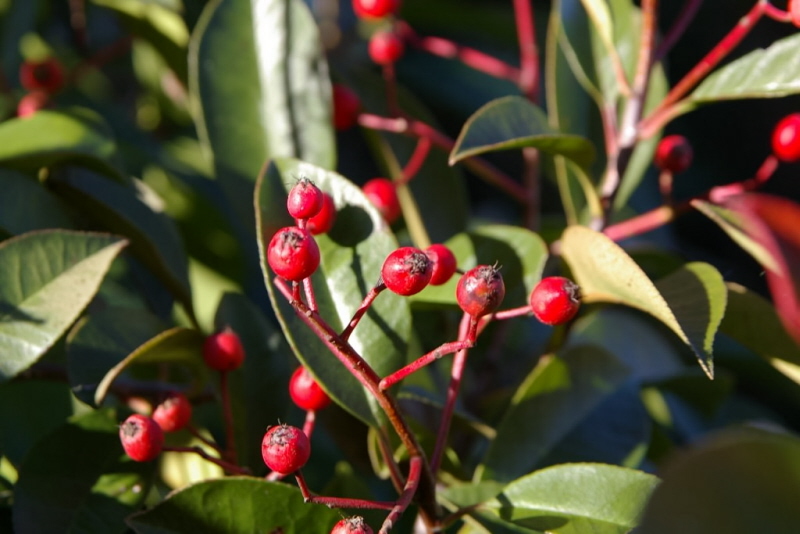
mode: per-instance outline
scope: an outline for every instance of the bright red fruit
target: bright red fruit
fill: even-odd
[[[800,113],[794,113],[783,118],[776,126],[773,132],[772,139],[772,149],[776,157],[785,162],[794,162],[800,160]]]
[[[268,468],[281,474],[290,474],[302,468],[309,459],[311,450],[309,439],[302,430],[296,427],[283,424],[276,426],[270,427],[265,434],[262,441],[262,457]]]
[[[31,116],[41,109],[45,108],[49,100],[49,94],[43,91],[33,91],[23,96],[19,101],[17,107],[17,117],[22,118]]]
[[[132,459],[139,462],[146,462],[155,459],[161,452],[163,446],[164,436],[162,429],[153,419],[140,414],[132,414],[122,424],[119,429],[119,434],[121,443],[127,455]]]
[[[353,517],[345,518],[336,523],[330,533],[331,534],[373,534],[373,531],[361,516],[354,516]]]
[[[299,179],[289,192],[287,198],[287,209],[290,215],[296,219],[307,219],[319,213],[322,208],[323,198],[323,193],[312,181],[304,177]]]
[[[396,13],[400,6],[400,0],[353,0],[352,4],[355,14],[361,18],[381,18]]]
[[[192,413],[192,407],[186,396],[181,393],[172,393],[163,401],[159,404],[153,412],[152,417],[164,432],[174,432],[183,429],[188,424],[191,419]]]
[[[332,90],[333,98],[333,121],[335,129],[340,131],[348,129],[357,123],[359,113],[361,109],[361,104],[359,98],[352,90],[345,86],[340,84],[333,84]]]
[[[230,371],[239,368],[245,359],[245,352],[238,335],[231,328],[226,328],[221,331],[208,336],[205,340],[203,350],[203,357],[205,362],[208,367],[217,371],[224,372]]]
[[[21,86],[29,91],[41,90],[50,93],[54,93],[62,88],[64,81],[64,74],[62,65],[57,59],[50,57],[42,61],[36,62],[23,62],[20,67],[19,75]]]
[[[401,215],[401,209],[395,185],[392,180],[385,178],[373,178],[365,183],[362,187],[362,190],[372,204],[376,206],[378,210],[386,221],[390,224],[394,223]]]
[[[301,409],[309,411],[322,409],[329,405],[331,400],[327,394],[319,385],[305,367],[301,366],[296,369],[290,378],[289,389],[290,396],[295,404]]]
[[[277,232],[270,241],[267,252],[267,260],[269,265],[276,274],[289,281],[300,281],[310,276],[318,268],[320,261],[320,252],[317,244],[311,233],[298,227],[285,227]]]
[[[580,289],[578,285],[564,277],[553,276],[542,279],[531,292],[529,301],[532,312],[537,319],[546,325],[560,325],[572,319],[576,314],[580,306]]]
[[[446,283],[453,275],[457,268],[457,262],[455,256],[449,248],[442,244],[432,244],[424,251],[433,264],[433,269],[430,284],[436,286]]]
[[[505,295],[505,288],[502,276],[496,266],[486,265],[479,265],[468,271],[459,280],[456,291],[456,298],[459,305],[464,312],[475,318],[492,313],[499,307]]]
[[[368,52],[371,59],[376,63],[380,65],[388,65],[393,63],[400,59],[404,52],[405,46],[401,37],[392,31],[378,31],[371,36],[368,45]]]
[[[336,216],[336,208],[332,197],[326,193],[323,192],[323,201],[321,210],[307,221],[306,228],[311,234],[316,235],[328,232],[333,226]]]
[[[685,171],[691,164],[693,157],[693,151],[689,142],[684,136],[678,135],[670,135],[660,140],[654,158],[654,163],[659,169],[669,171],[675,174]]]
[[[387,288],[397,294],[405,296],[416,294],[426,287],[430,281],[433,270],[433,264],[425,253],[413,247],[400,247],[388,255],[383,264],[381,271],[381,277]]]

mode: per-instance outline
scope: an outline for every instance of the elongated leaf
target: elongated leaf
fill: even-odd
[[[701,104],[715,101],[754,98],[774,98],[800,93],[800,34],[795,34],[776,41],[766,49],[755,50],[717,70],[707,77],[689,96],[690,103]]]
[[[574,226],[565,230],[562,241],[563,256],[569,264],[587,302],[610,302],[630,306],[648,313],[662,322],[680,337],[695,353],[703,370],[713,379],[713,362],[711,350],[711,343],[724,307],[725,292],[721,277],[705,267],[681,273],[676,281],[664,281],[670,299],[669,303],[659,290],[623,249],[604,235],[584,227]],[[695,291],[691,293],[678,292],[680,283],[691,283]],[[696,307],[704,311],[698,316]]]
[[[0,187],[4,193],[0,197],[0,234],[4,231],[11,235],[16,235],[30,231],[49,228],[70,228],[72,224],[65,205],[49,191],[34,179],[13,171],[2,169],[0,173]]]
[[[524,98],[516,96],[508,96],[490,102],[475,112],[465,123],[451,152],[449,161],[451,165],[467,157],[492,151],[526,147],[533,147],[548,153],[562,155],[574,161],[582,167],[587,167],[594,158],[594,148],[590,141],[577,135],[560,133],[549,126],[545,113],[534,104]]]
[[[528,472],[560,441],[606,398],[619,388],[629,375],[628,370],[611,355],[596,347],[581,346],[568,349],[560,356],[552,356],[542,361],[525,380],[515,394],[484,459],[477,480],[510,481]]]
[[[40,534],[74,532],[91,532],[124,533],[125,529],[123,519],[135,510],[147,495],[154,464],[134,462],[126,457],[119,442],[118,424],[111,411],[97,411],[75,418],[43,439],[32,448],[20,470],[20,478],[15,486],[13,511],[14,531],[18,534]]]
[[[4,355],[0,360],[0,382],[7,380],[30,366],[48,350],[77,318],[94,296],[112,261],[126,244],[126,240],[106,235],[53,230],[29,233],[0,243],[0,353]]]
[[[76,108],[68,111],[40,111],[30,117],[19,119],[11,119],[0,123],[0,165],[26,171],[36,171],[40,168],[65,163],[82,165],[121,181],[125,180],[126,176],[119,162],[116,146],[111,132],[100,116],[87,109]]]
[[[272,273],[265,260],[266,248],[275,232],[284,226],[292,224],[285,207],[285,193],[301,175],[308,178],[333,197],[337,210],[336,222],[328,234],[316,236],[322,258],[320,267],[312,278],[321,317],[335,330],[340,331],[347,324],[369,289],[377,282],[384,259],[398,246],[387,225],[359,188],[337,174],[293,159],[281,158],[270,163],[257,185],[256,194],[258,230],[262,269],[273,305],[285,334],[295,353],[340,404],[369,425],[381,420],[383,411],[372,403],[372,398],[348,371],[299,318],[283,296],[275,290]],[[381,377],[401,367],[405,361],[411,321],[407,300],[387,291],[378,297],[349,339],[350,345],[365,358]]]
[[[624,534],[637,525],[648,498],[659,483],[659,478],[643,472],[604,464],[586,463],[560,465],[538,471],[510,483],[499,496],[482,507],[492,510],[505,520],[528,528],[560,534]]]
[[[138,534],[179,534],[189,532],[201,532],[209,534],[250,534],[254,532],[293,534],[326,534],[341,517],[340,512],[322,505],[305,504],[298,488],[285,484],[243,477],[230,477],[223,479],[199,483],[176,492],[150,510],[131,516],[126,522]]]

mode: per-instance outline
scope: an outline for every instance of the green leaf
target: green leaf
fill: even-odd
[[[774,42],[767,49],[757,49],[718,69],[709,75],[688,97],[690,104],[697,105],[716,101],[755,98],[775,98],[800,93],[800,34],[794,34]]]
[[[138,180],[128,187],[112,182],[90,173],[71,173],[52,181],[54,190],[73,206],[86,213],[106,230],[130,238],[130,251],[161,280],[164,285],[186,309],[190,315],[194,314],[188,275],[188,261],[177,229],[171,218],[161,210],[159,198],[152,202],[153,192]]]
[[[22,174],[0,168],[0,183],[3,193],[0,197],[0,234],[4,231],[11,235],[16,235],[30,231],[49,228],[69,227],[73,225],[66,208],[52,193],[35,180]],[[33,205],[37,209],[30,209]]]
[[[112,261],[126,244],[126,240],[106,235],[53,230],[29,233],[0,243],[0,355],[0,382],[12,378],[38,360],[64,333],[93,298]]]
[[[13,513],[14,527],[17,534],[40,534],[72,532],[78,533],[102,532],[122,534],[125,530],[123,519],[136,509],[146,496],[154,464],[134,462],[125,456],[119,442],[118,424],[110,411],[97,411],[75,418],[38,442],[28,454],[20,470],[20,477],[15,487]]]
[[[643,472],[605,464],[584,463],[580,464],[563,464],[538,471],[510,483],[499,496],[484,505],[484,509],[491,509],[503,519],[525,527],[560,534],[624,534],[637,525],[643,509],[650,495],[659,483],[659,478]],[[683,532],[679,529],[672,532]]]
[[[306,365],[334,399],[354,415],[371,425],[382,420],[383,412],[373,401],[372,397],[300,319],[284,297],[275,290],[272,273],[266,262],[266,248],[274,233],[282,227],[293,224],[285,209],[286,192],[301,175],[308,178],[333,197],[337,210],[336,222],[328,234],[315,236],[321,252],[321,268],[311,277],[321,317],[335,330],[340,331],[347,324],[369,289],[377,282],[384,258],[398,246],[388,226],[360,189],[339,175],[310,164],[287,158],[271,161],[256,186],[257,223],[262,269],[270,297],[284,333],[298,358]],[[373,368],[379,376],[385,376],[404,365],[411,323],[407,299],[387,291],[378,297],[349,339],[350,344]]]
[[[111,177],[119,181],[126,181],[126,175],[120,164],[116,146],[111,131],[100,116],[87,109],[76,108],[64,111],[52,111],[42,110],[32,116],[24,118],[10,119],[0,123],[0,165],[28,172],[38,171],[42,167],[64,164],[72,164],[81,165]]]
[[[579,346],[566,349],[561,355],[544,358],[524,381],[516,392],[479,469],[475,480],[510,481],[528,472],[605,399],[616,391],[629,376],[629,371],[615,357],[596,347]]]
[[[710,532],[724,532],[728,534],[750,534],[754,532],[787,533],[794,532],[797,526],[797,511],[796,496],[800,490],[800,441],[794,436],[749,428],[742,428],[723,432],[677,457],[661,471],[663,482],[653,493],[638,530],[642,534],[706,534]]]
[[[198,483],[174,493],[150,510],[131,516],[126,522],[138,534],[180,534],[190,532],[202,532],[206,534],[250,534],[254,532],[293,534],[327,534],[335,523],[341,518],[341,512],[322,505],[304,503],[300,491],[296,488],[285,484],[244,477],[229,477],[224,479]]]
[[[579,285],[585,302],[608,302],[630,306],[648,313],[666,325],[695,352],[701,366],[709,377],[713,379],[713,362],[711,348],[713,337],[724,309],[726,291],[720,275],[711,266],[696,266],[677,273],[675,279],[666,278],[662,284],[669,297],[669,302],[665,297],[621,247],[604,235],[584,227],[572,226],[563,233],[562,252]],[[692,285],[693,292],[683,292],[679,286],[684,283]]]
[[[800,348],[789,335],[780,320],[773,305],[758,294],[740,285],[728,282],[727,286],[728,292],[728,302],[726,312],[719,330],[771,363],[771,365],[796,382],[800,384]]]
[[[543,111],[525,98],[517,96],[508,96],[491,101],[475,112],[463,126],[451,152],[449,161],[451,165],[467,157],[493,151],[527,147],[533,147],[548,153],[563,155],[585,168],[594,160],[594,148],[589,140],[577,135],[560,133],[548,125],[547,117]]]

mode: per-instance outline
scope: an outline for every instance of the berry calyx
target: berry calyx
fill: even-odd
[[[553,326],[563,324],[572,319],[579,310],[581,297],[579,286],[567,278],[556,276],[543,278],[535,287],[529,296],[529,303],[534,316],[542,323]]]
[[[671,135],[664,137],[659,143],[654,158],[654,162],[657,167],[662,170],[671,172],[675,174],[685,171],[691,164],[693,157],[693,150],[688,140],[683,135]]]
[[[332,197],[328,194],[323,192],[323,197],[322,206],[319,212],[307,220],[306,225],[306,229],[313,235],[317,235],[328,232],[333,226],[336,216],[336,208]]]
[[[43,91],[33,91],[23,96],[19,101],[17,107],[17,117],[22,118],[31,116],[40,110],[46,107],[49,101],[49,94]]]
[[[342,131],[348,129],[356,124],[361,107],[360,98],[349,88],[340,84],[333,84],[332,88],[333,106],[333,122],[335,130]]]
[[[800,113],[794,113],[783,118],[776,126],[773,132],[772,139],[772,149],[775,156],[779,159],[785,162],[794,162],[800,160]]]
[[[457,303],[463,311],[474,318],[480,317],[494,312],[500,305],[505,295],[505,286],[498,267],[489,265],[479,265],[468,271],[461,277],[457,285],[456,294]]]
[[[231,328],[226,328],[221,331],[208,336],[205,340],[203,348],[203,357],[206,364],[209,368],[221,372],[231,371],[240,367],[244,360],[245,356],[245,352],[238,335]]]
[[[373,178],[365,183],[361,188],[365,195],[378,210],[386,221],[390,224],[394,223],[401,215],[401,209],[395,185],[392,180],[385,178]]]
[[[360,18],[381,18],[390,15],[395,14],[398,10],[400,6],[400,0],[353,0],[352,4],[355,14]]]
[[[161,428],[165,432],[174,432],[183,429],[190,422],[192,414],[192,408],[190,403],[186,396],[181,393],[172,393],[156,407],[152,414],[152,418]]]
[[[394,63],[402,57],[405,47],[403,40],[399,35],[391,31],[378,31],[371,36],[368,45],[368,52],[371,59],[376,63],[380,65],[389,65]]]
[[[307,219],[314,216],[321,210],[323,201],[323,193],[312,181],[307,178],[303,177],[292,187],[287,197],[287,209],[290,215],[296,219]]]
[[[127,455],[136,462],[146,462],[155,459],[161,452],[163,446],[164,436],[162,429],[152,418],[139,414],[133,414],[126,419],[119,428],[119,434],[121,443]]]
[[[432,244],[424,251],[433,264],[433,269],[430,284],[435,286],[442,285],[451,279],[457,268],[457,262],[455,256],[449,248],[442,244]]]
[[[267,467],[273,471],[284,475],[292,473],[302,468],[309,459],[311,450],[309,439],[302,430],[296,427],[283,424],[277,426],[269,427],[262,440],[262,458]]]
[[[290,378],[289,387],[290,396],[293,401],[299,408],[309,411],[314,411],[322,409],[329,405],[331,400],[325,391],[324,391],[305,367],[301,366],[296,369]]]
[[[57,59],[50,57],[44,60],[35,62],[24,61],[20,66],[19,76],[22,87],[30,91],[41,90],[50,93],[54,93],[62,88],[64,81],[64,74],[62,65]]]
[[[354,516],[352,517],[345,518],[336,523],[330,533],[331,534],[373,534],[373,530],[371,528],[365,521],[363,517],[359,516]]]
[[[276,274],[289,281],[300,281],[310,276],[318,268],[320,261],[320,252],[314,237],[307,230],[296,227],[285,227],[278,231],[270,241],[267,252],[267,260],[269,265]]]
[[[381,278],[388,289],[397,294],[404,296],[416,294],[426,287],[430,281],[433,270],[433,265],[426,253],[413,247],[400,247],[388,255],[383,264],[381,271]]]

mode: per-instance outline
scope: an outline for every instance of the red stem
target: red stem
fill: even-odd
[[[526,316],[531,314],[531,308],[528,304],[520,307],[502,311],[494,313],[491,318],[494,320],[502,320],[514,318],[522,316]]]
[[[400,472],[399,467],[394,459],[394,457],[388,438],[382,430],[383,429],[378,429],[378,443],[381,454],[389,470],[391,480],[396,490],[400,493],[404,485],[402,473]]]
[[[228,380],[228,372],[220,372],[220,390],[226,437],[226,444],[224,456],[227,460],[233,463],[237,463],[237,454],[235,444],[235,437],[233,419],[233,415],[230,396]]]
[[[402,171],[402,176],[396,181],[397,185],[406,184],[418,173],[425,161],[431,146],[431,140],[427,137],[420,137],[414,151]]]
[[[210,455],[200,447],[191,447],[166,446],[161,449],[165,452],[193,453],[197,454],[206,460],[219,466],[229,473],[243,475],[251,475],[250,470],[216,457]]]
[[[769,17],[777,21],[787,23],[792,21],[792,15],[787,11],[782,10],[768,3],[764,7],[764,14]]]
[[[401,110],[399,106],[397,92],[397,83],[394,64],[390,63],[382,67],[382,72],[386,88],[387,106],[390,115],[395,116],[401,116]]]
[[[313,494],[309,489],[301,471],[296,471],[295,477],[304,499],[305,503],[310,503],[321,504],[333,508],[370,509],[393,510],[396,505],[396,502],[386,502],[347,498],[318,496]]]
[[[215,442],[203,436],[195,426],[189,423],[186,427],[187,431],[206,445],[212,448],[222,456],[223,452],[219,445]]]
[[[405,486],[402,492],[391,511],[382,524],[379,534],[388,534],[394,525],[400,518],[410,503],[419,485],[423,467],[422,457],[413,457],[410,459],[409,474]]]
[[[681,37],[695,16],[703,0],[686,0],[678,16],[653,55],[653,61],[657,62],[661,60]]]
[[[522,92],[533,102],[538,102],[538,86],[539,60],[535,32],[534,15],[530,0],[513,0],[517,32],[520,50],[521,68],[518,84]]]
[[[381,279],[375,286],[370,289],[359,307],[355,312],[351,320],[339,336],[345,343],[349,338],[353,331],[360,321],[363,316],[368,310],[377,297],[386,287],[385,283]]]
[[[310,276],[302,280],[302,282],[308,304],[309,308],[314,311],[318,311],[318,307]]]
[[[305,419],[303,429],[304,434],[310,439],[312,435],[315,426],[316,416],[316,412],[313,410],[307,410]]]

